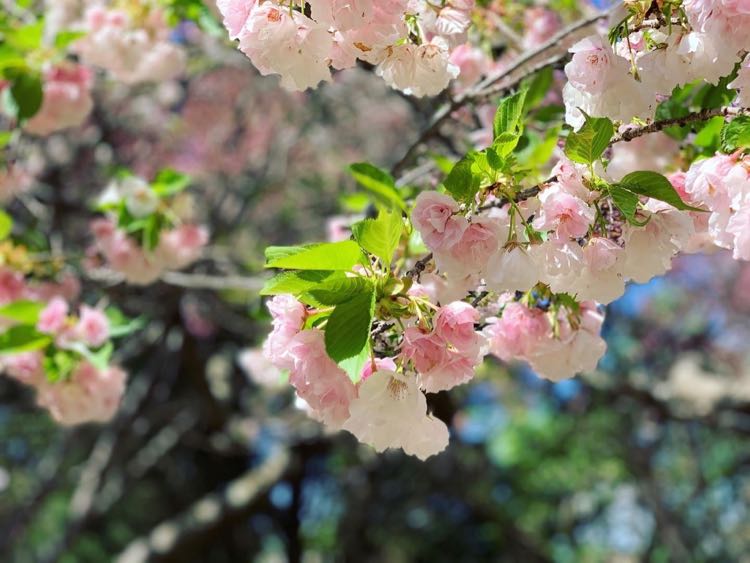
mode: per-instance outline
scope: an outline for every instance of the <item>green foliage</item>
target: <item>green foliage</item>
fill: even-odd
[[[314,244],[301,247],[270,247],[266,252],[267,259],[266,268],[273,268],[307,270],[349,270],[355,265],[362,262],[364,258],[362,251],[357,243],[353,241],[340,241],[342,242]]]
[[[402,217],[399,211],[390,212],[382,210],[376,219],[367,219],[353,225],[352,229],[354,237],[361,247],[379,258],[385,266],[389,266],[403,234],[404,226]]]
[[[25,300],[18,300],[0,307],[0,316],[4,319],[13,321],[21,324],[33,326],[37,324],[41,312],[44,308],[45,304],[40,302]]]
[[[702,211],[684,203],[668,179],[664,176],[658,173],[650,171],[637,171],[626,175],[618,182],[618,186],[636,194],[645,196],[662,201],[678,209],[683,210]]]
[[[324,281],[332,277],[335,273],[331,271],[323,271],[310,270],[297,272],[293,271],[282,272],[267,281],[259,294],[266,296],[270,295],[287,294],[298,295],[318,286]]]
[[[750,116],[736,116],[734,119],[723,125],[720,134],[721,149],[725,152],[729,153],[741,149],[746,149],[750,148]]]
[[[369,279],[361,277],[341,277],[331,279],[321,283],[315,287],[308,290],[307,293],[318,303],[322,305],[328,306],[341,304],[354,298],[363,293],[373,293],[373,284]]]
[[[501,100],[494,118],[493,129],[495,138],[504,133],[509,133],[519,135],[522,129],[522,120],[524,113],[524,106],[528,90],[523,88],[514,94]]]
[[[474,173],[472,169],[478,153],[474,152],[470,152],[455,164],[451,171],[445,179],[443,183],[447,191],[455,198],[459,201],[466,202],[472,202],[480,187],[480,177]]]
[[[375,288],[371,286],[356,294],[352,298],[337,305],[329,317],[325,332],[325,342],[328,355],[337,362],[357,357],[368,344],[370,335],[370,330],[375,308]]]
[[[76,342],[70,345],[69,349],[77,353],[92,365],[100,370],[106,369],[108,365],[114,350],[111,340],[97,350],[92,350],[80,342]]]
[[[585,122],[578,132],[571,132],[568,136],[564,150],[567,157],[574,162],[591,165],[599,159],[607,147],[614,133],[614,126],[612,121],[607,118],[596,118],[588,116],[584,112]]]
[[[379,205],[388,209],[398,209],[406,212],[407,206],[396,185],[394,178],[387,172],[371,164],[364,162],[352,164],[348,170],[361,187],[370,193]]]
[[[13,225],[13,221],[11,216],[4,211],[0,209],[0,241],[1,241],[9,237],[12,231]]]
[[[140,317],[131,319],[125,315],[117,307],[109,306],[104,311],[109,323],[109,333],[111,338],[118,338],[126,336],[136,332],[142,329],[146,323],[144,319]]]
[[[4,101],[5,108],[8,113],[20,120],[25,120],[31,118],[38,112],[41,107],[43,99],[43,91],[41,78],[38,73],[31,71],[25,72],[10,72],[6,73],[11,82],[11,86],[5,96]]]
[[[626,189],[617,184],[612,186],[611,186],[609,191],[614,204],[623,214],[629,223],[642,226],[646,222],[641,222],[636,219],[636,213],[639,202],[639,198],[637,194]]]
[[[39,333],[34,326],[26,325],[17,325],[8,329],[0,335],[0,353],[5,354],[13,354],[30,351],[43,349],[51,343],[51,338],[47,335]]]
[[[192,180],[189,176],[169,168],[159,171],[151,185],[152,190],[160,197],[167,197],[175,195],[183,191],[190,186]]]

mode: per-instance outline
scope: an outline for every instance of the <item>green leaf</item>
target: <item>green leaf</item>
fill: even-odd
[[[78,358],[76,358],[72,352],[65,350],[55,350],[54,353],[44,356],[43,366],[47,380],[53,382],[64,380],[69,376],[78,363]]]
[[[274,268],[308,270],[349,270],[356,264],[361,263],[364,257],[359,245],[353,241],[343,241],[332,243],[325,243],[291,248],[300,249],[283,256],[277,257],[267,262],[266,268]],[[282,252],[276,247],[275,253]]]
[[[192,180],[190,176],[183,174],[172,169],[162,169],[157,175],[151,185],[153,191],[160,197],[165,197],[174,195],[186,189],[191,184]]]
[[[77,353],[99,370],[106,369],[111,358],[114,348],[112,342],[110,341],[96,351],[92,351],[81,342],[74,342],[66,348]]]
[[[145,319],[141,317],[133,318],[129,318],[123,314],[120,310],[115,307],[109,307],[105,309],[105,314],[109,322],[110,330],[109,329],[110,338],[120,338],[136,332],[142,329],[146,324]]]
[[[4,211],[0,209],[0,241],[6,239],[11,234],[13,226],[13,221],[10,215],[9,215]]]
[[[13,80],[10,90],[10,94],[15,105],[15,116],[20,120],[24,120],[32,117],[38,112],[41,107],[43,99],[43,90],[41,78],[37,73],[19,73]]]
[[[501,100],[495,115],[493,126],[494,136],[497,137],[504,133],[519,134],[521,129],[521,123],[527,91],[524,87],[514,94]]]
[[[18,300],[0,307],[0,317],[14,321],[21,324],[35,326],[38,322],[41,311],[45,308],[45,304],[40,302],[25,300]]]
[[[585,122],[579,131],[570,133],[566,142],[564,152],[572,161],[583,164],[592,164],[599,159],[608,145],[614,133],[614,126],[612,121],[607,118],[592,118],[584,113],[585,118]]]
[[[443,182],[446,189],[453,197],[460,201],[471,202],[477,194],[481,184],[481,177],[477,174],[475,174],[472,168],[476,157],[476,153],[470,153],[455,164],[451,171]]]
[[[390,266],[395,251],[398,247],[403,231],[404,225],[401,212],[381,210],[376,219],[366,219],[353,225],[352,230],[354,237],[363,249],[379,258],[386,267]]]
[[[5,42],[9,45],[20,51],[25,52],[35,50],[41,47],[43,38],[44,28],[44,20],[40,19],[33,23],[7,31],[4,37]]]
[[[350,165],[349,170],[356,181],[366,190],[372,194],[377,202],[387,208],[396,208],[406,212],[407,207],[396,185],[394,178],[387,172],[369,163],[363,162]]]
[[[632,224],[641,226],[645,224],[645,222],[639,222],[636,218],[637,207],[639,203],[639,199],[638,195],[626,189],[619,185],[612,185],[610,188],[610,193],[614,204],[623,214],[628,222]]]
[[[675,189],[667,178],[660,174],[652,171],[637,171],[626,175],[617,184],[636,194],[642,195],[665,202],[680,210],[702,211],[699,209],[688,205],[684,203]]]
[[[718,116],[709,120],[700,130],[694,138],[693,143],[697,146],[705,148],[712,154],[718,149],[720,141],[721,132],[724,125],[724,117]]]
[[[505,132],[497,136],[492,144],[491,149],[496,152],[499,157],[504,157],[511,153],[515,149],[519,142],[520,138],[519,134]],[[496,168],[500,168],[500,166],[496,166]]]
[[[552,66],[543,69],[536,73],[531,77],[527,79],[522,83],[522,88],[527,88],[527,93],[524,102],[524,111],[527,112],[535,107],[545,99],[552,85],[554,76]]]
[[[368,361],[370,361],[371,349],[369,340],[358,355],[351,358],[346,359],[339,362],[339,366],[347,373],[351,381],[356,384],[360,381],[363,368]]]
[[[15,354],[30,351],[43,349],[49,345],[52,341],[51,337],[37,331],[34,326],[24,325],[19,325],[8,329],[0,335],[0,353],[5,354]]]
[[[265,248],[265,258],[268,263],[281,258],[291,256],[299,253],[305,250],[305,246],[270,246]]]
[[[271,295],[288,294],[298,295],[307,291],[312,288],[316,287],[333,275],[333,271],[325,271],[307,270],[309,271],[291,272],[282,272],[267,281],[261,290],[260,295],[267,296]]]
[[[371,293],[374,289],[372,282],[368,279],[360,277],[345,277],[328,280],[311,289],[307,292],[315,301],[323,305],[337,305],[350,300],[364,293]]]
[[[375,292],[373,287],[371,291],[360,293],[350,300],[337,305],[328,320],[325,331],[325,342],[327,353],[334,361],[339,362],[358,356],[367,345],[370,337],[370,330],[375,308]]]
[[[78,39],[85,36],[87,34],[85,32],[75,31],[60,31],[56,36],[54,42],[56,49],[63,49],[65,48]]]
[[[724,125],[720,133],[722,151],[729,153],[741,148],[745,149],[750,148],[750,116],[739,116]]]

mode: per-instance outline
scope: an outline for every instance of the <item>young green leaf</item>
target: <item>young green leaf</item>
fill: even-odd
[[[15,354],[30,351],[43,349],[50,344],[52,340],[50,336],[38,332],[34,326],[24,325],[19,325],[8,329],[0,335],[0,353],[5,354]]]
[[[405,212],[407,207],[396,185],[394,178],[387,172],[369,163],[363,162],[353,164],[348,168],[354,178],[362,187],[373,195],[376,201],[387,208],[395,208]]]
[[[19,120],[23,120],[31,118],[38,112],[41,107],[43,99],[43,90],[41,78],[37,73],[19,73],[12,81],[10,92],[12,98],[15,105],[15,115]]]
[[[13,226],[13,221],[10,215],[0,209],[0,241],[4,240],[11,234]]]
[[[504,157],[510,154],[515,149],[519,142],[520,138],[519,134],[505,132],[496,137],[491,147],[500,157]]]
[[[471,202],[477,194],[481,184],[481,176],[473,172],[473,165],[476,157],[476,153],[469,153],[456,164],[443,182],[446,189],[453,197],[460,201],[467,202]]]
[[[403,233],[404,225],[400,211],[389,211],[381,210],[376,219],[366,219],[352,226],[353,235],[362,248],[381,259],[385,267],[390,265]]]
[[[44,308],[45,304],[40,302],[25,300],[18,300],[0,307],[0,317],[14,321],[21,324],[34,326],[37,324],[41,312]]]
[[[277,247],[267,250],[267,257],[269,252],[277,257],[268,261],[265,267],[270,268],[292,269],[301,270],[349,270],[356,264],[361,263],[365,258],[358,244],[354,241],[339,241],[341,242],[316,244],[302,247],[289,247],[295,249],[283,256],[277,255],[284,252]]]
[[[368,361],[370,361],[371,349],[369,340],[358,355],[346,359],[339,362],[339,367],[347,373],[351,381],[356,384],[360,381],[363,368]]]
[[[750,116],[739,116],[724,125],[720,133],[722,151],[729,153],[741,148],[745,149],[750,148]]]
[[[680,210],[685,210],[702,211],[699,209],[688,205],[683,202],[679,195],[670,182],[666,177],[658,173],[650,171],[637,171],[626,175],[622,178],[618,184],[623,187],[632,192],[665,202]]]
[[[495,115],[493,125],[493,131],[496,138],[504,133],[519,134],[522,128],[522,119],[525,101],[528,89],[524,88],[512,95],[501,100]]]
[[[307,270],[309,271],[289,272],[282,272],[267,281],[261,290],[260,295],[267,296],[271,295],[288,294],[298,295],[318,286],[324,281],[332,277],[333,271],[325,271]]]
[[[612,185],[609,190],[614,204],[622,213],[630,224],[641,226],[645,224],[645,222],[641,222],[636,219],[636,213],[639,200],[638,195],[624,188],[620,185]]]
[[[607,147],[614,133],[614,126],[612,121],[607,118],[594,118],[584,114],[585,118],[585,122],[578,132],[571,132],[568,136],[565,146],[564,152],[572,161],[583,164],[592,164],[600,158]]]
[[[358,356],[367,345],[370,337],[370,330],[375,308],[375,293],[374,289],[358,294],[348,301],[338,304],[335,308],[328,320],[325,331],[325,342],[327,353],[334,361],[339,362]]]
[[[372,282],[368,279],[360,277],[345,277],[341,278],[336,278],[326,281],[311,289],[307,292],[316,302],[322,305],[337,305],[343,303],[352,299],[363,293],[372,293],[374,289]]]
[[[163,197],[174,195],[186,189],[191,184],[191,180],[190,176],[180,173],[172,169],[162,169],[157,175],[151,185],[152,189],[158,196]]]

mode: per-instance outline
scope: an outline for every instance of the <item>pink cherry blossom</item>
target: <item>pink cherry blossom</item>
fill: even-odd
[[[439,269],[456,278],[464,278],[469,275],[483,272],[487,266],[490,259],[499,249],[501,244],[500,227],[498,222],[488,217],[479,216],[472,219],[468,226],[463,232],[460,239],[448,248],[434,251],[435,259]]]
[[[39,318],[37,325],[37,330],[44,333],[51,334],[57,334],[64,328],[68,318],[69,307],[67,301],[60,297],[54,297],[41,312]]]
[[[334,43],[326,28],[299,12],[290,10],[265,0],[253,8],[245,25],[239,34],[240,48],[250,59],[263,75],[280,74],[282,86],[290,90],[304,90],[315,87],[322,81],[331,80],[328,59]]]
[[[117,366],[111,366],[101,370],[84,361],[77,366],[67,381],[55,382],[43,382],[37,386],[37,403],[48,410],[55,421],[66,426],[81,424],[91,422],[107,422],[113,417],[117,410],[124,392],[127,374]]]
[[[456,215],[459,211],[459,204],[450,196],[436,192],[428,191],[419,194],[410,218],[414,226],[420,233],[425,244],[432,250],[438,250],[447,248],[458,242],[468,226],[468,221],[460,215]]]
[[[85,305],[81,306],[80,316],[74,332],[89,346],[96,348],[100,347],[109,339],[110,333],[110,328],[109,321],[104,313],[100,309],[89,307]]]
[[[377,371],[391,371],[395,372],[397,370],[397,366],[393,358],[375,358],[374,361],[367,361],[362,369],[360,382],[365,380]]]
[[[476,350],[481,343],[480,337],[473,327],[479,320],[479,312],[468,303],[457,301],[441,307],[434,318],[435,332],[438,336],[462,352],[469,353],[469,351]]]
[[[44,376],[43,361],[43,354],[38,351],[31,351],[29,352],[0,356],[0,371],[4,371],[7,375],[27,385],[36,385],[43,381]]]
[[[268,301],[267,306],[272,316],[273,330],[267,338],[263,346],[263,350],[267,359],[279,369],[293,369],[295,360],[289,354],[289,343],[302,329],[307,313],[304,305],[289,295],[279,295]]]
[[[309,405],[313,416],[328,426],[335,429],[340,428],[349,417],[349,405],[357,395],[357,389],[347,375],[326,353],[323,332],[317,329],[301,331],[289,341],[288,352],[292,365],[289,381],[294,387],[299,397]]]
[[[157,259],[163,261],[165,269],[182,269],[199,259],[202,251],[209,239],[208,231],[205,227],[186,224],[165,232],[161,233],[158,246],[155,252]]]
[[[406,453],[417,457],[423,460],[438,453],[447,447],[449,438],[448,430],[444,423],[428,414],[425,396],[419,391],[415,378],[389,371],[377,371],[361,384],[358,395],[350,404],[350,415],[342,427],[356,436],[358,440],[373,447],[378,453],[390,448],[401,448]]]
[[[537,347],[539,342],[551,331],[551,324],[543,311],[535,308],[530,308],[518,302],[510,302],[504,308],[500,317],[493,320],[483,331],[489,340],[490,352],[505,361],[525,358]]]
[[[28,132],[36,135],[45,136],[57,131],[81,125],[85,120],[93,108],[93,102],[90,92],[92,84],[92,72],[82,65],[69,64],[51,68],[44,74],[43,103],[38,112],[24,125],[24,129]]]
[[[25,290],[24,276],[20,273],[6,268],[0,267],[0,305],[4,305],[22,298]]]
[[[556,235],[562,239],[576,239],[584,236],[595,219],[595,210],[584,201],[566,192],[557,183],[544,189],[539,197],[541,204],[541,209],[539,215],[533,222],[534,228],[541,231],[555,231]]]

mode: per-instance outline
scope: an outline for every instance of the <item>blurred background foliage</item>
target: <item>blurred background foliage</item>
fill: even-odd
[[[260,272],[264,246],[326,238],[326,217],[361,210],[361,198],[345,167],[363,159],[387,168],[400,159],[440,100],[414,102],[394,94],[366,69],[339,74],[333,84],[302,96],[280,92],[274,80],[257,77],[243,57],[192,24],[183,24],[177,36],[193,53],[189,80],[133,89],[102,82],[96,91],[97,113],[83,130],[30,143],[25,149],[42,182],[39,209],[18,202],[12,211],[30,224],[50,225],[71,239],[85,240],[88,205],[115,169],[125,166],[147,176],[168,165],[194,176],[196,204],[212,229],[212,247],[190,276],[142,289],[107,286],[104,292],[129,315],[148,317],[148,326],[117,352],[132,375],[124,405],[115,421],[106,427],[58,428],[34,407],[32,394],[7,378],[0,379],[0,560],[18,562],[172,561],[176,562],[475,561],[535,562],[750,561],[750,371],[748,367],[750,269],[722,253],[680,259],[671,274],[630,290],[609,308],[605,331],[610,350],[596,373],[555,384],[540,379],[524,367],[487,363],[471,385],[428,397],[433,412],[452,426],[449,450],[423,463],[397,452],[377,455],[345,433],[327,435],[297,407],[288,386],[260,385],[237,366],[238,351],[262,341],[268,325],[257,293],[229,283],[218,292],[201,284],[199,276],[232,278]],[[564,2],[557,7],[572,19],[576,3]],[[90,281],[89,295],[100,296],[101,286]]]

